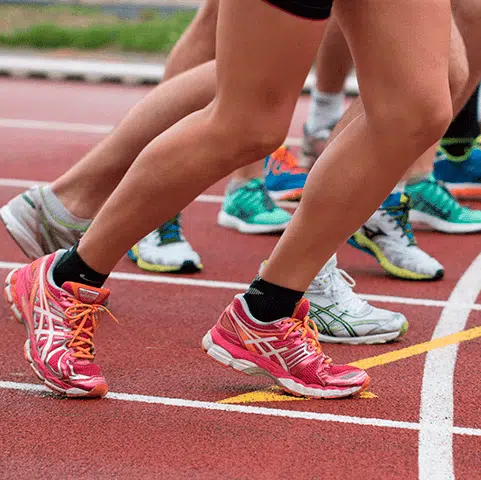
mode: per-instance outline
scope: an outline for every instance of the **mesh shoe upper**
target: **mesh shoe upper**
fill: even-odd
[[[390,333],[397,334],[407,329],[407,323],[404,315],[371,306],[368,302],[360,298],[353,290],[355,282],[347,273],[337,267],[336,256],[333,256],[323,269],[319,273],[311,284],[306,293],[306,297],[310,303],[310,310],[309,315],[316,324],[325,341],[326,336],[331,337],[333,342],[356,337],[360,337],[360,341],[355,343],[362,343],[362,337]],[[380,341],[386,341],[382,337]]]
[[[394,265],[403,269],[434,277],[438,272],[443,270],[442,265],[436,260],[418,247],[408,220],[408,215],[410,206],[408,197],[402,193],[392,194],[361,228],[360,232],[379,247],[386,258]]]

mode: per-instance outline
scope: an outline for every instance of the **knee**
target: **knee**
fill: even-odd
[[[273,111],[266,113],[253,112],[244,110],[228,117],[212,115],[211,121],[215,126],[216,134],[218,141],[219,148],[225,148],[228,155],[236,159],[238,163],[235,167],[240,167],[253,161],[261,159],[269,155],[279,147],[285,141],[290,124],[290,113],[286,115],[279,112]]]
[[[426,97],[419,98],[415,109],[414,106],[410,116],[410,127],[409,136],[415,141],[419,141],[419,147],[422,153],[441,139],[451,123],[453,116],[453,107],[450,95],[446,92],[445,96],[435,95],[430,95]]]
[[[372,109],[368,118],[373,125],[376,133],[393,139],[392,144],[402,141],[406,148],[411,148],[414,155],[419,156],[441,139],[448,127],[453,117],[453,110],[451,98],[447,88],[442,92],[416,91],[414,88],[408,96],[400,97],[389,103],[385,103]]]

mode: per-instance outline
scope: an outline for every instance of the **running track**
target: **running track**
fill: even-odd
[[[481,328],[481,274],[480,237],[476,235],[457,237],[427,232],[418,233],[418,242],[446,266],[446,279],[436,283],[408,283],[387,278],[374,260],[346,246],[340,252],[340,265],[357,279],[357,291],[376,300],[377,305],[402,311],[410,320],[410,332],[400,343],[377,346],[328,346],[324,349],[339,362],[351,362],[406,348],[443,337],[427,355],[420,346],[406,351],[407,358],[395,361],[389,356],[371,368],[372,385],[370,398],[335,401],[292,401],[269,390],[267,380],[241,376],[217,365],[200,352],[200,339],[235,293],[249,282],[278,239],[274,236],[245,236],[215,226],[222,181],[185,210],[186,234],[203,257],[204,273],[182,277],[143,276],[126,258],[119,263],[109,284],[114,290],[113,309],[120,321],[119,326],[105,319],[97,337],[98,359],[114,393],[106,399],[89,401],[60,400],[40,387],[22,355],[23,329],[11,319],[5,305],[0,306],[0,325],[3,337],[0,361],[0,478],[58,478],[269,479],[274,478],[325,479],[481,479],[481,419],[479,404]],[[50,181],[82,157],[129,108],[145,94],[149,88],[26,80],[0,79],[0,205],[35,181]],[[0,279],[2,283],[9,269],[25,259],[2,227],[0,231]],[[306,110],[306,99],[300,99],[290,134],[296,144]]]

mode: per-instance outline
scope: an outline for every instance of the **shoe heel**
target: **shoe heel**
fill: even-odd
[[[249,375],[257,375],[261,369],[255,364],[246,360],[234,358],[227,350],[216,344],[213,341],[210,330],[204,337],[202,341],[202,348],[206,354],[222,366],[230,367],[239,372]]]
[[[11,271],[8,275],[5,282],[4,295],[6,303],[9,304],[12,314],[15,319],[18,323],[23,324],[24,321],[20,312],[16,306],[14,302],[13,295],[13,282],[12,282],[14,274],[16,273],[18,269]]]

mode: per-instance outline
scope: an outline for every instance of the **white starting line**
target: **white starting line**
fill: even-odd
[[[136,394],[109,392],[105,398],[109,400],[162,405],[166,406],[184,408],[191,408],[215,411],[248,414],[284,418],[345,424],[409,430],[420,430],[420,423],[397,421],[384,419],[327,414],[308,411],[289,410],[231,404],[223,404],[211,402]],[[0,381],[0,389],[29,392],[52,393],[49,389],[41,385],[4,381]],[[461,427],[452,427],[452,434],[471,436],[481,436],[481,429],[477,429]]]

